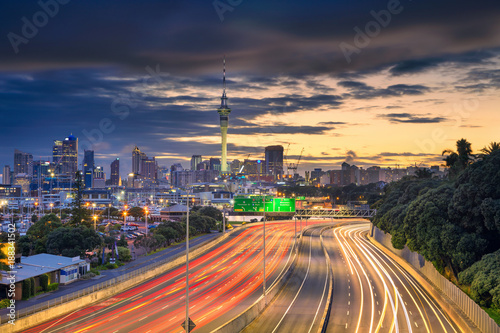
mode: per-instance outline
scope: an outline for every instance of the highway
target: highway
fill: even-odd
[[[317,332],[326,303],[329,286],[329,269],[324,251],[319,237],[324,226],[318,226],[305,231],[299,250],[299,257],[292,276],[287,282],[282,290],[276,296],[268,308],[243,331],[247,333],[254,332],[306,332]]]
[[[262,226],[252,226],[243,230],[238,230],[214,249],[195,259],[190,261],[190,316],[197,326],[193,331],[208,332],[218,327],[253,303],[262,293]],[[129,332],[151,333],[156,332],[184,332],[180,325],[185,319],[185,267],[181,266],[111,298],[53,320],[44,323],[25,331],[41,333],[58,332],[104,332],[108,333]],[[290,222],[284,223],[266,223],[266,283],[269,287],[277,278],[291,257],[294,229],[294,224]]]
[[[405,271],[396,263],[375,246],[367,240],[365,236],[369,229],[370,223],[363,222],[344,225],[332,229],[326,230],[323,234],[324,243],[331,259],[334,280],[331,313],[326,332],[459,332],[459,330],[410,274]]]

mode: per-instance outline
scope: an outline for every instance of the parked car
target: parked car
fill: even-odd
[[[258,219],[256,218],[254,218],[249,221],[251,222],[258,222]]]

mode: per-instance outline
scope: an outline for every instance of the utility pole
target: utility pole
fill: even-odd
[[[266,299],[266,250],[265,231],[265,224],[266,220],[265,209],[265,193],[263,196],[263,211],[264,215],[263,220],[263,294],[265,301],[266,305],[267,304]]]
[[[186,304],[185,327],[185,331],[189,333],[190,332],[189,325],[189,189],[187,192],[187,201],[186,230],[186,292]]]

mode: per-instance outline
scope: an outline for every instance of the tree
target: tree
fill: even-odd
[[[128,210],[128,216],[133,216],[135,220],[139,219],[144,216],[144,209],[140,207],[133,207]]]
[[[62,227],[51,232],[48,236],[46,245],[48,253],[57,255],[61,255],[69,257],[80,256],[84,256],[85,252],[94,250],[97,247],[101,245],[101,239],[97,233],[93,229],[82,227]]]
[[[450,178],[452,179],[456,177],[472,162],[473,158],[471,144],[465,139],[459,139],[456,144],[456,152],[450,149],[447,149],[442,152],[442,155],[449,154],[444,160],[446,164],[446,166],[450,168]]]
[[[193,208],[193,212],[197,212],[203,215],[208,216],[216,220],[217,221],[222,221],[222,213],[220,210],[215,207],[211,206],[196,206],[194,207]]]
[[[27,235],[35,239],[42,239],[47,237],[49,233],[58,228],[62,227],[62,223],[57,215],[53,213],[45,215],[32,225],[27,231]]]
[[[82,226],[91,227],[91,216],[90,212],[83,204],[83,191],[85,187],[82,177],[81,172],[77,171],[75,175],[75,179],[73,189],[74,193],[74,197],[72,202],[71,217],[68,224],[72,226]]]
[[[485,146],[485,147],[481,149],[482,154],[479,154],[483,157],[490,155],[494,152],[500,150],[500,143],[498,142],[492,142],[488,145],[490,146]]]
[[[431,178],[432,178],[433,173],[428,169],[426,168],[418,168],[415,173],[416,178],[420,179]]]
[[[134,245],[139,248],[144,248],[146,251],[146,253],[152,252],[150,251],[157,246],[157,241],[154,236],[150,235],[152,236],[141,236],[137,237],[134,241]]]
[[[117,243],[117,246],[127,247],[128,245],[128,243],[126,239],[124,234],[121,234],[120,238]]]

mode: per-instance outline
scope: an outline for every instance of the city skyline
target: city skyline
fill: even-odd
[[[117,11],[140,27],[134,35],[123,38],[128,26],[116,16],[99,15],[95,29],[105,26],[104,17],[112,18],[115,28],[100,34],[93,34],[70,22],[74,18],[82,18],[81,4],[71,3],[60,6],[58,13],[27,42],[18,44],[5,37],[1,45],[3,60],[0,67],[3,121],[10,125],[1,135],[0,165],[11,164],[15,148],[30,154],[35,161],[40,156],[49,156],[53,140],[73,134],[79,138],[79,168],[86,149],[95,150],[95,164],[104,166],[108,176],[110,162],[120,157],[122,177],[131,170],[130,150],[136,145],[156,158],[159,165],[169,166],[178,162],[188,167],[192,155],[220,157],[220,134],[216,110],[220,97],[220,60],[226,53],[228,70],[231,74],[227,81],[233,110],[228,135],[228,159],[263,158],[265,146],[290,144],[289,159],[295,159],[304,147],[299,173],[316,168],[337,169],[343,161],[360,166],[433,165],[442,163],[441,152],[463,137],[470,141],[475,152],[497,139],[499,74],[500,50],[496,37],[500,28],[495,19],[500,9],[491,0],[476,6],[468,3],[444,2],[440,4],[386,1],[358,4],[356,10],[345,3],[316,5],[308,12],[302,3],[243,3],[221,14],[209,3],[140,5],[126,1]],[[32,18],[41,8],[36,4],[7,4],[9,15],[2,20],[2,31],[22,36],[23,17]],[[164,29],[174,16],[186,18],[183,33]],[[268,19],[276,12],[282,12],[281,24]],[[73,52],[58,46],[60,40],[80,52]],[[104,45],[107,39],[114,39],[113,50]],[[343,22],[335,22],[330,13],[337,13]],[[301,30],[295,21],[308,25],[309,30]],[[97,3],[90,3],[84,8],[97,10]],[[248,42],[240,45],[232,42],[240,38]],[[256,15],[261,6],[269,10]],[[206,37],[198,37],[203,26]],[[389,13],[388,4],[395,5]],[[63,25],[69,32],[61,33]],[[147,20],[150,28],[142,27]],[[165,45],[156,42],[165,39]]]

